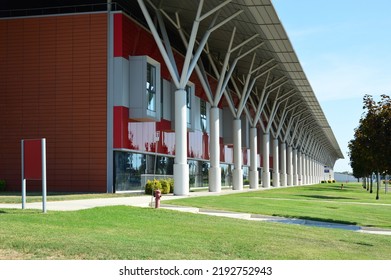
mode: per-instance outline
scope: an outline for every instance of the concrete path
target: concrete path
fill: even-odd
[[[311,220],[288,218],[236,212],[202,209],[193,207],[177,206],[164,204],[164,201],[184,198],[183,196],[163,195],[161,208],[172,210],[192,213],[248,220],[251,221],[274,222],[307,226],[313,226],[318,227],[339,229],[371,234],[391,235],[391,230],[363,227],[352,225],[333,223],[323,222]],[[136,195],[128,197],[105,198],[78,200],[56,201],[49,201],[46,206],[48,211],[73,211],[98,207],[120,205],[140,207],[151,207],[154,203],[152,196],[142,195]],[[238,193],[242,191],[224,190],[220,193],[198,192],[190,193],[189,197],[203,196],[224,195],[232,193]],[[0,204],[0,209],[20,209],[22,208],[21,204]],[[26,203],[26,209],[42,209],[42,202]],[[245,190],[242,192],[249,192],[249,190]]]

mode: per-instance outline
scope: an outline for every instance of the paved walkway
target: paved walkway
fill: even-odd
[[[372,234],[391,235],[391,230],[385,229],[368,228],[359,226],[333,223],[323,222],[311,220],[289,218],[261,215],[255,214],[203,209],[192,207],[177,206],[164,204],[164,201],[184,198],[183,196],[163,195],[161,208],[178,211],[232,218],[241,219],[252,221],[259,221],[274,222],[307,226],[340,229]],[[134,195],[136,196],[109,198],[91,199],[79,200],[57,201],[49,201],[46,206],[48,211],[72,211],[92,208],[96,207],[120,205],[140,207],[150,207],[154,204],[152,196],[142,195]],[[198,192],[190,193],[189,197],[201,196],[222,195],[241,192],[242,191],[224,190],[220,193]],[[20,209],[22,208],[21,204],[0,204],[0,209]],[[26,209],[42,209],[42,202],[26,203]],[[242,192],[248,192],[252,190],[245,190]]]

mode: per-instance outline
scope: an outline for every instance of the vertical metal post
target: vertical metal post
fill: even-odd
[[[22,191],[22,209],[25,209],[26,203],[26,180],[24,174],[24,140],[22,140],[21,143],[21,171]]]
[[[42,201],[43,213],[46,213],[46,201],[47,191],[46,172],[46,140],[44,137],[41,141],[41,145],[42,161]]]

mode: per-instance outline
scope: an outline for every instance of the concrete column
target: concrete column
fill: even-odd
[[[308,161],[309,163],[308,156],[307,154],[304,158],[305,170],[304,168],[305,172],[305,184],[308,185],[309,173],[309,166]]]
[[[310,180],[311,184],[314,184],[315,179],[313,178],[315,178],[314,169],[314,161],[311,157],[310,161],[311,169],[311,178]]]
[[[307,155],[307,185],[310,185],[311,183],[311,160],[310,156]]]
[[[292,180],[293,178],[292,184],[293,186],[297,186],[298,184],[298,156],[297,149],[293,149],[292,154],[292,166],[293,170],[292,175]]]
[[[258,167],[257,160],[257,128],[255,127],[251,127],[250,130],[250,169],[249,173],[250,185],[250,189],[257,189],[258,187],[258,181],[259,179],[257,167]]]
[[[313,171],[312,168],[312,159],[309,155],[308,157],[308,183],[309,185],[312,184],[313,177],[312,172]]]
[[[265,133],[263,134],[262,149],[263,162],[262,175],[262,186],[265,188],[269,188],[270,186],[270,181],[269,162],[269,155],[270,153],[269,148],[270,144],[269,142],[270,140],[269,133]]]
[[[219,107],[212,107],[210,110],[210,140],[209,144],[210,160],[210,167],[208,172],[209,184],[209,192],[221,192],[221,179],[220,156],[220,147],[219,124]]]
[[[316,178],[317,182],[315,183],[320,183],[322,179],[321,180],[321,175],[320,164],[318,161],[316,165],[317,179]]]
[[[286,143],[284,142],[283,141],[280,145],[280,168],[281,172],[280,179],[280,184],[282,187],[286,187],[287,185],[287,178],[286,165],[287,167],[286,160]]]
[[[174,176],[174,194],[184,196],[189,194],[189,168],[187,162],[187,134],[186,101],[186,91],[182,89],[175,90],[175,137],[176,141],[175,146]]]
[[[307,183],[307,169],[306,160],[306,156],[303,152],[301,159],[302,159],[301,171],[302,177],[301,175],[302,179],[302,185],[306,185]]]
[[[273,140],[273,187],[278,187],[280,186],[280,182],[279,165],[279,152],[278,150],[279,142],[277,138],[276,138],[274,139]]]
[[[324,180],[324,163],[320,163],[319,169],[320,167],[319,171],[320,169],[320,181]]]
[[[307,172],[306,184],[309,185],[310,183],[310,176],[311,178],[310,173],[311,175],[310,166],[310,159],[308,155],[306,157],[306,174]]]
[[[287,151],[287,184],[288,186],[292,186],[293,184],[293,166],[292,151],[292,147],[290,146],[288,146]]]
[[[236,190],[242,190],[243,188],[243,184],[242,163],[242,154],[241,133],[241,119],[234,119],[233,122],[233,158],[234,162],[233,179],[233,189]]]
[[[297,151],[297,185],[302,185],[302,155],[301,151]]]
[[[311,162],[312,160],[310,156],[307,156],[307,167],[308,165],[307,169],[308,167],[307,171],[308,169],[307,174],[308,174],[307,179],[307,184],[310,185],[312,181],[312,173]]]

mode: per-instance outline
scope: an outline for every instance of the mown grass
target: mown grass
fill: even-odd
[[[73,200],[88,199],[101,198],[124,197],[139,195],[134,193],[117,193],[113,194],[109,193],[64,193],[54,192],[56,193],[49,192],[47,195],[47,201],[56,201]],[[0,192],[0,203],[12,203],[14,204],[22,202],[22,198],[21,193],[11,192]],[[31,192],[26,195],[26,203],[37,202],[42,202],[42,193],[38,192]]]
[[[365,190],[358,184],[352,184],[344,185],[343,189],[340,188],[340,184],[322,184],[317,185],[289,188],[284,188],[272,189],[265,191],[258,191],[219,196],[214,196],[196,197],[163,202],[169,204],[199,207],[200,208],[225,210],[258,214],[300,218],[365,226],[372,227],[391,228],[391,194],[381,194],[380,200],[375,200],[375,193],[371,194]]]
[[[166,259],[170,260],[181,259],[218,259],[284,259],[391,259],[391,236],[372,235],[342,230],[318,228],[263,222],[258,222],[178,212],[170,210],[119,206],[111,206],[71,212],[50,212],[46,214],[33,210],[0,210],[0,258],[5,259],[137,259],[145,260],[152,259]]]

